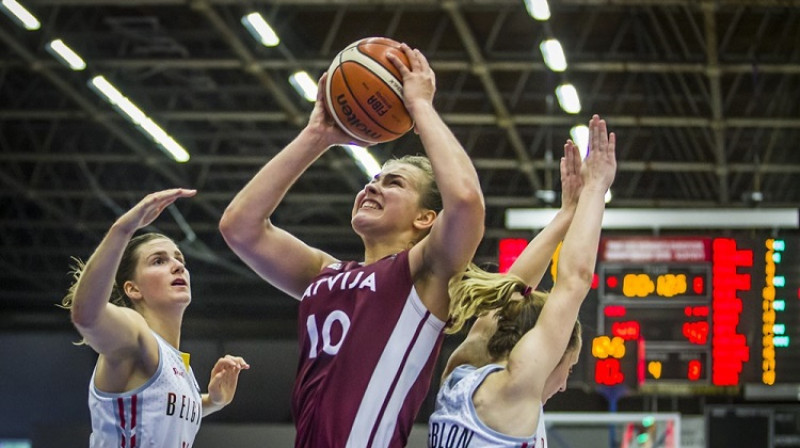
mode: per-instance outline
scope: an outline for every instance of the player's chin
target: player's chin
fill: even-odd
[[[351,226],[356,233],[361,236],[375,231],[379,226],[376,216],[369,216],[369,211],[365,211],[357,211],[353,216],[351,220]]]
[[[176,302],[187,305],[191,303],[192,299],[191,292],[187,291],[182,293],[176,294],[175,299]]]

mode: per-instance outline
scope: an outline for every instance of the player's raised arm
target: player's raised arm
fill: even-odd
[[[87,343],[99,353],[112,358],[116,356],[126,357],[130,356],[130,351],[139,350],[143,341],[142,335],[147,329],[147,325],[142,316],[129,308],[117,306],[108,302],[115,282],[115,277],[127,245],[137,230],[148,225],[157,218],[164,209],[179,198],[195,196],[196,190],[173,189],[152,193],[143,199],[115,222],[87,262],[68,297],[72,321]],[[122,293],[132,285],[126,284],[116,286],[122,289]]]
[[[480,185],[476,171],[464,149],[434,108],[435,76],[426,58],[419,50],[413,49],[404,44],[401,48],[409,59],[411,67],[407,68],[395,55],[388,55],[403,76],[405,104],[415,122],[415,131],[419,136],[432,166],[436,183],[441,193],[443,208],[441,214],[433,224],[429,235],[412,250],[411,259],[426,277],[431,276],[439,279],[437,289],[446,290],[448,279],[464,268],[474,255],[484,233],[485,206]],[[449,304],[448,294],[433,294],[423,299],[433,314],[446,320]]]
[[[566,322],[576,322],[580,307],[590,288],[595,265],[605,204],[605,194],[613,181],[616,170],[615,147],[616,135],[607,133],[606,122],[595,115],[590,122],[591,147],[582,170],[583,186],[575,213],[564,240],[559,259],[557,281],[544,306],[535,326],[524,335],[509,355],[508,370],[511,378],[506,392],[512,396],[523,396],[540,393],[549,374],[561,361],[573,330]]]
[[[562,205],[551,222],[530,242],[509,269],[508,273],[516,275],[529,285],[534,288],[539,284],[554,252],[563,239],[574,216],[582,186],[581,171],[581,161],[579,151],[572,141],[568,140],[564,146],[564,155],[560,162],[560,168],[562,192]]]
[[[305,170],[332,145],[345,143],[351,140],[334,123],[325,109],[323,93],[327,75],[323,75],[319,86],[317,100],[307,125],[296,138],[266,164],[244,187],[234,198],[225,210],[220,222],[220,230],[227,244],[242,260],[264,279],[293,297],[300,298],[307,285],[323,267],[335,260],[331,255],[309,246],[286,231],[275,226],[270,218],[290,188]]]

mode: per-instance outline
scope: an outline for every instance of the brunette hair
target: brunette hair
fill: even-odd
[[[136,266],[140,255],[137,250],[141,246],[146,243],[158,239],[166,239],[172,241],[169,237],[158,233],[145,233],[132,238],[128,243],[125,248],[122,255],[119,266],[116,272],[111,294],[110,302],[116,305],[133,308],[132,302],[124,292],[123,287],[128,280],[132,280],[135,273]],[[69,310],[72,306],[76,287],[85,267],[85,263],[81,259],[73,258],[75,263],[70,272],[73,278],[73,281],[61,303],[61,307]]]

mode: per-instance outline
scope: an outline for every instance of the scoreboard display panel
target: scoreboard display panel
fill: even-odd
[[[595,384],[607,386],[623,385],[647,393],[737,393],[744,384],[767,386],[782,384],[800,384],[800,351],[795,345],[800,343],[800,241],[799,237],[729,238],[704,236],[700,237],[604,237],[599,248],[597,271],[597,335],[583,335],[591,344]]]

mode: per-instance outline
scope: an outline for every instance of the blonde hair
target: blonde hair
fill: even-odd
[[[449,283],[450,303],[450,321],[446,332],[451,334],[459,331],[467,321],[474,317],[483,315],[492,310],[496,310],[497,328],[488,343],[488,352],[495,359],[499,359],[507,355],[526,332],[533,328],[548,297],[548,293],[532,290],[518,275],[490,273],[471,263],[463,273],[452,278]],[[567,350],[579,348],[581,341],[581,324],[577,319],[574,324]],[[521,295],[522,300],[512,300],[515,292]]]
[[[402,157],[387,160],[383,165],[383,168],[398,164],[403,164],[412,166],[418,169],[423,173],[424,183],[419,185],[420,191],[420,204],[423,208],[434,211],[438,213],[443,209],[443,203],[441,194],[436,183],[432,165],[430,161],[426,156],[418,155],[407,155]]]
[[[450,320],[446,332],[450,334],[457,333],[467,321],[474,317],[482,315],[489,311],[500,308],[510,301],[514,292],[522,294],[526,290],[527,286],[523,280],[514,274],[502,274],[490,273],[478,267],[474,263],[470,263],[462,273],[455,276],[449,281],[449,291],[450,299],[449,314]]]
[[[523,335],[535,326],[546,301],[549,295],[541,292],[535,292],[521,300],[510,301],[497,311],[495,317],[497,321],[497,328],[487,344],[487,351],[494,360],[505,358],[519,341]],[[581,344],[581,336],[582,326],[576,318],[565,353],[579,348]]]

